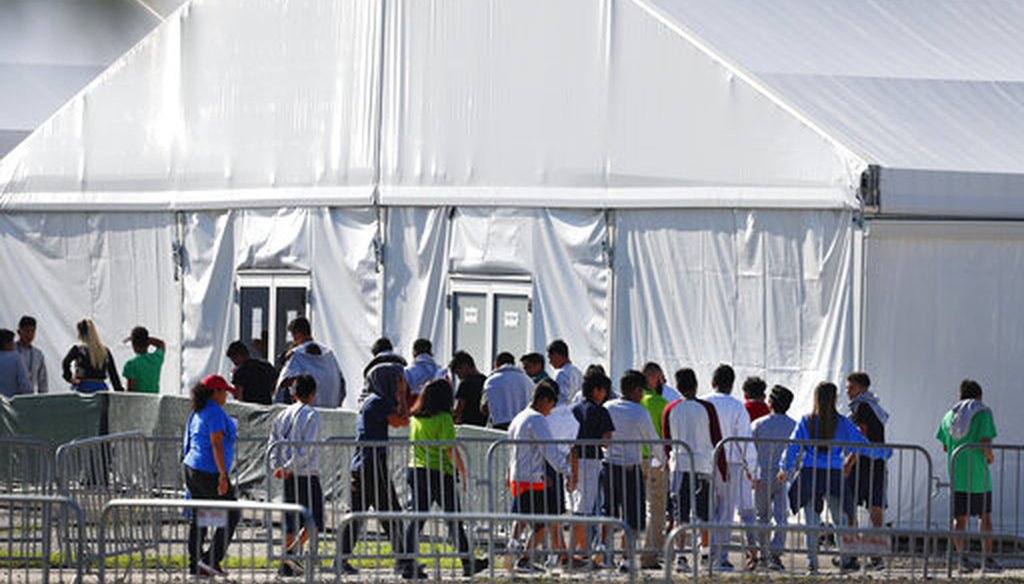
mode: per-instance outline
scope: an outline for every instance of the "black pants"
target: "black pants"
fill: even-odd
[[[224,558],[228,547],[240,518],[239,511],[228,511],[226,526],[217,528],[214,534],[211,547],[204,552],[203,547],[207,529],[198,525],[198,509],[192,509],[188,535],[189,568],[193,573],[199,560],[211,566],[218,566]],[[218,481],[218,474],[199,471],[184,465],[186,486],[192,499],[197,500],[213,500],[236,501],[235,488],[231,484],[224,495],[217,495]]]
[[[421,512],[429,511],[432,504],[437,503],[444,512],[459,513],[460,509],[454,476],[434,469],[413,467],[407,469],[407,478],[411,491],[410,511]],[[469,545],[465,530],[461,521],[447,521],[447,531],[465,562],[471,558]],[[405,549],[411,551],[417,550],[416,544],[424,521],[413,521],[406,527]]]
[[[379,512],[401,512],[402,508],[393,485],[388,474],[387,460],[375,464],[367,462],[361,470],[351,471],[351,509],[354,513],[367,511],[372,508]],[[361,522],[356,520],[349,523],[342,536],[341,553],[345,556],[350,555],[360,536]],[[383,521],[382,527],[396,553],[400,553],[402,549],[402,521]]]

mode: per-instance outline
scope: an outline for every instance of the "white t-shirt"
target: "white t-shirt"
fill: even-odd
[[[642,440],[655,442],[659,440],[651,418],[650,412],[638,403],[619,398],[605,403],[604,405],[612,419],[614,429],[607,451],[607,459],[610,463],[624,466],[640,464],[642,460],[642,444],[636,443],[628,444],[616,443],[616,441],[635,440]],[[659,447],[648,448],[659,461],[664,462],[664,449]]]
[[[560,393],[559,400],[560,405],[570,406],[582,398],[582,389],[583,375],[579,368],[570,362],[568,362],[561,368],[555,371],[555,380],[559,388]]]
[[[714,405],[718,417],[723,439],[734,437],[748,438],[752,437],[750,417],[742,402],[731,395],[715,392],[702,398]],[[757,459],[756,450],[751,442],[742,444],[733,444],[726,449],[726,459],[729,464],[743,464],[751,474],[757,469]]]
[[[711,441],[709,413],[705,406],[694,400],[682,400],[670,407],[667,419],[669,436],[675,441],[680,441],[689,446],[694,458],[693,468],[697,473],[708,474],[713,473],[713,461],[712,456],[715,445]],[[684,447],[672,446],[668,465],[673,472],[691,472],[689,457]]]
[[[571,472],[566,458],[554,444],[513,444],[509,467],[509,480],[513,482],[545,482],[545,460],[556,470],[564,474]],[[513,440],[534,441],[550,441],[554,439],[548,424],[547,418],[529,406],[517,415],[512,421],[508,429],[509,438]]]
[[[518,414],[526,409],[532,397],[533,383],[523,370],[517,368],[513,365],[506,364],[496,370],[487,377],[483,388],[482,403],[487,405],[490,420],[493,425],[509,423]]]

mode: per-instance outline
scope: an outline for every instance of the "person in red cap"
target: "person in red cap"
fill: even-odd
[[[183,459],[186,487],[191,498],[196,499],[236,500],[235,491],[229,480],[237,432],[237,424],[223,409],[228,393],[235,390],[220,375],[210,375],[191,389],[192,411],[184,433]],[[226,575],[221,564],[240,517],[238,511],[229,511],[226,525],[217,528],[210,547],[203,552],[206,529],[199,527],[196,512],[191,515],[188,538],[189,571],[191,575],[206,576]]]

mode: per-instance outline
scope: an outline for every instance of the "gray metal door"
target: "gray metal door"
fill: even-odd
[[[453,296],[452,354],[460,350],[466,351],[473,357],[481,371],[488,371],[493,363],[493,356],[487,355],[487,325],[488,319],[486,294],[455,292]]]
[[[241,308],[240,329],[241,339],[249,348],[253,352],[263,359],[268,358],[270,297],[270,289],[266,287],[242,287],[240,291],[240,300]]]
[[[495,355],[501,352],[510,352],[517,358],[527,352],[529,344],[528,307],[529,301],[527,296],[499,294],[494,294],[493,334]]]

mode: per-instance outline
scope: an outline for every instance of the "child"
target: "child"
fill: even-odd
[[[138,326],[132,329],[129,339],[136,356],[126,362],[123,369],[123,375],[127,382],[127,390],[145,393],[159,393],[159,385],[160,373],[165,353],[165,343],[161,340],[150,336],[146,327]],[[149,346],[156,348],[153,352],[149,352]]]
[[[579,423],[577,440],[609,440],[615,428],[610,416],[603,406],[611,386],[611,380],[603,374],[587,375],[583,382],[582,391],[583,399],[571,407],[571,411]],[[596,445],[574,447],[572,454],[573,465],[579,478],[576,490],[571,493],[571,511],[575,516],[593,516],[598,514],[598,506],[602,498],[600,476],[603,457],[602,447]],[[582,525],[577,525],[573,528],[575,549],[579,552],[587,547],[586,534],[587,528]]]
[[[773,517],[776,527],[785,527],[788,522],[788,513],[785,486],[772,479],[786,444],[779,442],[770,442],[770,440],[786,440],[791,436],[797,423],[786,414],[793,400],[793,394],[789,389],[776,384],[772,389],[768,401],[772,414],[757,419],[752,426],[752,435],[756,441],[759,469],[759,481],[755,490],[755,504],[758,522],[764,525],[769,525]],[[784,569],[781,557],[785,539],[785,531],[776,531],[771,539],[769,548],[768,532],[758,533],[759,547],[763,550],[768,549],[770,554],[765,560],[772,571],[780,571]]]
[[[453,392],[451,385],[446,379],[439,379],[426,384],[411,411],[409,440],[413,445],[413,456],[407,471],[407,478],[411,492],[411,512],[428,512],[432,504],[437,503],[446,513],[457,513],[461,510],[455,489],[455,471],[461,476],[463,491],[467,486],[467,475],[459,451],[449,446],[418,446],[416,442],[453,441],[457,438],[452,414]],[[448,521],[447,530],[462,557],[463,576],[469,577],[487,568],[488,560],[473,557],[463,525],[461,521]],[[417,544],[423,521],[411,521],[406,528],[405,550],[418,550]],[[402,566],[402,576],[407,579],[418,577],[418,570],[413,560],[405,560]]]
[[[318,452],[315,447],[286,445],[273,449],[274,478],[284,479],[284,499],[286,503],[297,503],[309,509],[313,515],[314,526],[305,525],[305,517],[300,518],[301,530],[296,534],[296,517],[292,514],[286,515],[285,559],[278,570],[281,576],[301,575],[301,566],[286,556],[298,554],[308,538],[310,527],[318,530],[323,524],[323,496],[318,474]],[[294,386],[295,403],[280,412],[274,421],[270,438],[271,444],[284,441],[293,442],[319,442],[319,414],[313,406],[316,398],[316,382],[311,375],[297,376]]]

